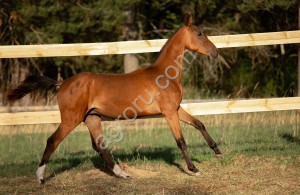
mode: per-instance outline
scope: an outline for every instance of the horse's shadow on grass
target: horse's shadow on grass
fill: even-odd
[[[118,159],[118,161],[122,162],[126,162],[130,161],[132,162],[139,159],[142,161],[145,159],[153,161],[163,161],[168,164],[176,167],[181,171],[185,173],[187,173],[186,172],[180,164],[176,162],[176,157],[177,149],[180,153],[179,149],[170,147],[160,147],[156,148],[149,148],[138,150],[140,149],[134,149],[133,151],[129,152],[124,152],[123,150],[115,151],[114,152],[113,156]],[[98,156],[92,156],[91,160],[95,167],[101,170],[104,163],[102,159],[100,159],[100,161]]]
[[[141,160],[146,159],[153,161],[163,161],[168,164],[176,167],[182,172],[188,174],[184,169],[181,164],[177,163],[176,160],[179,154],[181,158],[181,154],[179,149],[174,147],[160,147],[154,148],[150,147],[145,149],[135,149],[131,151],[125,151],[121,149],[113,151],[112,156],[113,156],[121,162],[129,162],[127,161],[133,162],[136,158]],[[73,153],[71,157],[55,159],[51,160],[51,164],[63,164],[62,166],[54,170],[46,179],[52,178],[59,174],[72,169],[78,167],[85,162],[91,161],[94,167],[107,174],[107,175],[114,176],[112,172],[105,164],[104,160],[96,153],[91,153],[87,155],[85,151],[81,151],[79,152]],[[191,159],[196,161],[196,159]]]
[[[72,169],[79,166],[83,163],[90,159],[90,157],[86,155],[86,152],[84,151],[79,151],[81,152],[72,153],[72,157],[66,158],[54,158],[51,160],[51,164],[56,164],[63,165],[53,171],[46,179],[49,179],[54,177],[59,174]]]
[[[280,137],[288,142],[298,144],[300,147],[300,138],[298,137],[294,137],[293,135],[286,133],[282,134],[281,133]]]

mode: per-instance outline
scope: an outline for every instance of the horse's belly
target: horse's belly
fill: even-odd
[[[106,117],[112,118],[116,118],[128,120],[132,120],[140,117],[157,115],[161,114],[161,112],[158,105],[156,101],[151,102],[151,101],[146,102],[140,101],[125,102],[123,101],[103,101],[105,102],[94,103],[93,108],[97,109],[99,114]]]

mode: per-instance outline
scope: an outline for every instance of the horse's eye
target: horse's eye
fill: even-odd
[[[198,32],[198,36],[202,36],[204,34],[202,32]]]

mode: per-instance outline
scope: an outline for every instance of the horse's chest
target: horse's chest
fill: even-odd
[[[170,105],[168,104],[175,106],[175,107],[179,105],[182,100],[182,89],[181,85],[171,85],[168,87],[171,87],[160,91],[160,95],[158,97],[158,103],[161,105]]]

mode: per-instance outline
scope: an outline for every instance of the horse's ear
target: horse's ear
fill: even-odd
[[[186,14],[185,17],[185,24],[186,26],[190,26],[193,22],[193,18],[192,15],[188,14]]]

